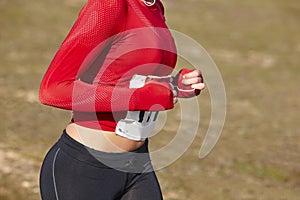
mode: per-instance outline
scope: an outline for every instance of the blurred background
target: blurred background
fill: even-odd
[[[198,133],[193,143],[183,156],[171,165],[157,172],[158,177],[166,200],[202,200],[253,200],[295,200],[300,198],[300,151],[299,110],[300,50],[300,0],[164,0],[167,22],[170,28],[182,32],[194,39],[206,49],[215,61],[223,77],[227,94],[227,119],[220,140],[209,156],[200,161],[198,153],[210,120],[210,99],[208,90],[204,91],[198,99],[201,111],[201,120]],[[1,108],[0,133],[0,200],[39,200],[38,176],[42,160],[49,147],[55,142],[70,119],[70,112],[40,105],[37,97],[40,82],[51,60],[76,18],[78,12],[85,2],[84,0],[0,0],[0,104]],[[158,148],[170,139],[176,131],[172,125],[179,122],[178,107],[169,113],[165,128],[151,140],[151,148]]]

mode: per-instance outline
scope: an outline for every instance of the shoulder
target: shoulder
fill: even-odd
[[[81,14],[90,16],[93,13],[98,13],[96,14],[100,16],[104,16],[104,15],[111,18],[122,16],[127,10],[127,0],[88,0],[87,2],[80,12],[79,15]]]
[[[87,4],[92,5],[102,6],[103,8],[103,6],[109,8],[107,9],[111,8],[114,9],[112,8],[117,8],[121,9],[126,7],[127,3],[127,0],[88,0]]]
[[[157,3],[163,15],[165,14],[165,11],[163,3],[159,0],[157,0]]]

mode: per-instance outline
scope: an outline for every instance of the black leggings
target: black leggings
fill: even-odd
[[[43,200],[161,200],[162,196],[159,184],[151,165],[148,150],[148,141],[140,148],[133,152],[123,153],[108,153],[94,150],[87,147],[76,141],[64,132],[61,137],[55,145],[50,149],[45,158],[41,169],[40,182],[41,195]],[[143,155],[141,158],[137,155]]]

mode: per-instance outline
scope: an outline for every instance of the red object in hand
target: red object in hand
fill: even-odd
[[[192,84],[188,85],[183,84],[183,77],[184,75],[193,71],[195,70],[191,70],[184,68],[183,67],[173,79],[172,84],[174,85],[174,89],[175,89],[177,93],[177,97],[180,98],[190,98],[199,95],[201,91],[197,89],[192,88],[191,85]],[[202,78],[202,82],[203,82],[203,78],[200,76]]]

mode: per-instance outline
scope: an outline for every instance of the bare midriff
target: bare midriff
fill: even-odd
[[[88,147],[99,151],[106,152],[110,152],[114,153],[134,151],[140,147],[144,144],[144,141],[134,141],[118,135],[114,132],[99,130],[88,128],[78,125],[74,123],[72,123],[68,125],[66,129],[66,133],[75,140],[80,143]]]

